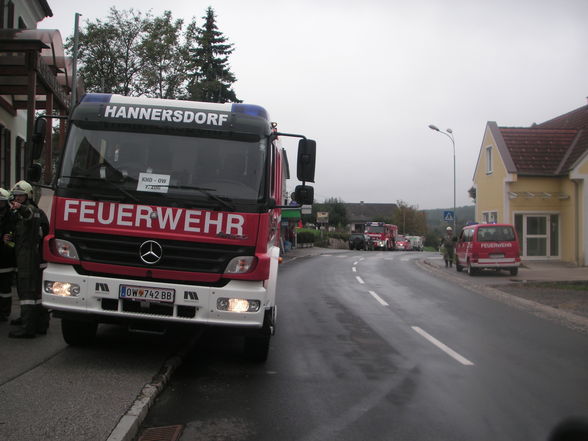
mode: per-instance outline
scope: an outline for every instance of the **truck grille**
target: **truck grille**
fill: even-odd
[[[254,247],[212,244],[206,243],[160,239],[155,239],[162,247],[162,257],[156,264],[146,264],[141,260],[139,250],[142,243],[153,238],[108,235],[88,233],[58,231],[56,237],[72,242],[76,247],[81,261],[105,264],[169,270],[220,274],[223,273],[229,261],[236,256],[254,255]]]
[[[121,305],[121,311],[135,313],[145,315],[173,316],[174,306],[173,304],[152,303],[136,301],[125,299],[110,299],[102,298],[101,303],[102,309],[106,311],[119,311],[119,302]],[[185,318],[194,318],[196,315],[196,308],[190,306],[176,305],[177,308],[176,317]]]

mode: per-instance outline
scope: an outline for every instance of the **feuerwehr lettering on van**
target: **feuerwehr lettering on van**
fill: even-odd
[[[508,248],[512,247],[512,244],[510,242],[506,243],[495,242],[493,243],[482,243],[480,244],[481,248]]]

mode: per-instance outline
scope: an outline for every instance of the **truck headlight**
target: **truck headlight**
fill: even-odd
[[[79,256],[75,247],[72,243],[66,240],[60,239],[53,239],[51,245],[52,251],[57,255],[61,257],[70,259],[75,260],[79,260]]]
[[[242,313],[245,312],[255,312],[259,311],[261,303],[260,300],[252,300],[236,298],[217,298],[217,309],[223,311]]]
[[[241,274],[246,273],[252,269],[257,259],[253,256],[239,256],[232,259],[228,264],[225,270],[225,274]]]
[[[65,282],[44,281],[44,291],[49,294],[66,297],[75,297],[79,295],[80,291],[80,286],[77,284]]]

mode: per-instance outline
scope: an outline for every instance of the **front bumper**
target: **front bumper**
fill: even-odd
[[[43,289],[42,301],[45,307],[54,310],[79,315],[85,314],[100,322],[119,321],[142,319],[188,324],[259,328],[263,326],[265,311],[275,306],[263,281],[230,280],[224,287],[215,287],[181,284],[170,284],[150,281],[80,275],[71,266],[49,263],[43,274],[43,288],[46,281],[75,283],[80,287],[78,296],[62,296],[48,293]],[[130,285],[154,288],[175,290],[175,299],[173,303],[155,302],[119,298],[120,285]],[[260,309],[255,312],[233,312],[218,310],[217,305],[218,298],[235,298],[260,301]]]

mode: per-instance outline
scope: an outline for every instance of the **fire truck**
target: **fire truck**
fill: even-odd
[[[286,152],[281,146],[281,139],[286,136],[298,138],[297,178],[303,183],[295,188],[293,198],[299,205],[313,203],[313,188],[305,184],[314,181],[316,142],[301,135],[280,133],[262,106],[243,104],[225,104],[128,97],[111,94],[86,94],[68,117],[67,137],[55,179],[49,234],[44,239],[43,305],[61,319],[63,337],[69,345],[86,345],[94,341],[99,323],[121,324],[137,329],[166,331],[171,325],[218,326],[233,329],[244,335],[245,354],[259,361],[266,360],[277,317],[276,284],[280,254],[279,242],[281,210],[287,208],[285,181],[289,173]],[[41,119],[36,122],[32,157],[37,160],[41,155],[46,122]]]
[[[381,222],[367,222],[365,225],[365,231],[370,237],[374,246],[374,249],[381,249],[387,251],[394,250],[395,248],[396,238],[398,234],[398,228],[396,225],[388,224]]]

